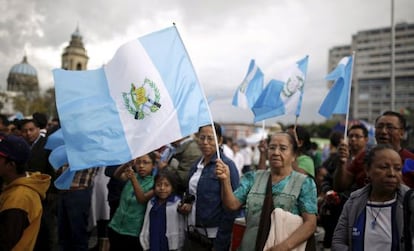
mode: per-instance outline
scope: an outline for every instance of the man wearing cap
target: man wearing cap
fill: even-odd
[[[25,165],[29,157],[30,151],[30,147],[22,138],[12,135],[0,135],[0,177],[2,177],[5,183],[4,189],[0,196],[0,250],[33,250],[36,240],[39,231],[42,213],[42,206],[41,199],[44,199],[46,192],[50,185],[50,176],[45,174],[35,173],[30,174],[25,172]]]

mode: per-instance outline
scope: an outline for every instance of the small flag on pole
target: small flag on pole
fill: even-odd
[[[341,59],[337,67],[330,73],[324,78],[327,80],[335,80],[334,84],[329,91],[323,102],[320,107],[319,114],[327,118],[331,117],[332,114],[347,114],[349,106],[349,98],[352,79],[352,75],[353,57],[349,56]]]
[[[55,83],[57,107],[62,126],[62,131],[69,163],[72,170],[79,170],[99,166],[107,166],[120,164],[147,153],[173,141],[196,132],[200,126],[211,123],[207,102],[183,43],[175,26],[136,39],[120,47],[111,61],[103,67],[96,70],[86,71],[66,71],[58,68],[53,71]]]
[[[255,116],[254,121],[257,122],[268,118],[291,114],[298,117],[300,114],[301,107],[307,71],[308,59],[308,55],[283,72],[281,76],[276,80],[271,80],[265,88],[254,105],[252,110]]]
[[[247,74],[242,82],[237,89],[234,95],[232,105],[237,107],[246,108],[251,108],[254,104],[261,93],[263,89],[264,81],[264,76],[262,72],[259,67],[255,64],[255,60],[251,59]]]

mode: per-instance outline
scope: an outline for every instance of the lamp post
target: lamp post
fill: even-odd
[[[394,0],[391,0],[391,74],[390,78],[391,86],[391,110],[394,111],[395,111],[395,35],[394,16]]]

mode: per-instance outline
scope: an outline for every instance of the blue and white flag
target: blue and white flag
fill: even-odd
[[[264,80],[264,76],[262,72],[259,67],[255,64],[255,60],[252,59],[250,62],[247,74],[242,82],[237,89],[234,95],[232,103],[233,106],[239,107],[247,109],[248,108],[252,108],[254,104],[260,95],[263,90]]]
[[[183,43],[175,26],[136,39],[120,47],[111,61],[106,65],[99,69],[87,71],[66,71],[58,68],[53,71],[55,83],[57,107],[62,126],[62,131],[71,170],[79,170],[99,166],[119,165],[197,131],[199,127],[211,123],[207,102]]]
[[[281,74],[276,80],[271,80],[265,88],[252,108],[254,115],[254,122],[260,121],[266,119],[283,115],[292,115],[299,116],[300,114],[306,78],[308,61],[308,55],[284,71]]]
[[[327,80],[335,80],[334,84],[329,91],[327,95],[321,105],[318,113],[327,118],[330,118],[332,114],[345,114],[348,112],[349,104],[349,98],[352,79],[352,70],[353,60],[352,56],[348,56],[341,59],[337,67],[330,73],[324,78]]]

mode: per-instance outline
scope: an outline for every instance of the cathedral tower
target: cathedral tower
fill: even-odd
[[[79,30],[78,26],[75,31],[71,36],[71,40],[69,44],[64,50],[62,54],[62,68],[66,70],[86,70],[87,68],[88,57],[82,41],[82,37],[79,31]]]

